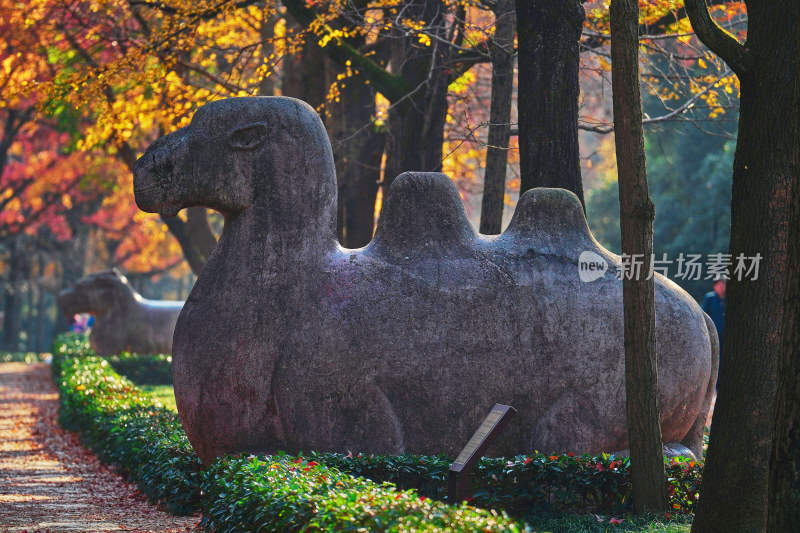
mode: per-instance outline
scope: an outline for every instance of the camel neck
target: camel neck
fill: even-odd
[[[276,213],[268,209],[261,209],[254,207],[236,216],[227,218],[214,256],[230,268],[261,268],[272,265],[305,263],[309,266],[321,264],[328,254],[335,251],[338,246],[335,231],[335,221],[326,221],[301,214]]]

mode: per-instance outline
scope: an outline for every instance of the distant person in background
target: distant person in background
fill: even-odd
[[[723,338],[725,319],[725,301],[726,283],[725,279],[719,279],[714,282],[712,291],[708,292],[705,296],[701,306],[703,310],[707,313],[712,320],[718,333],[720,352],[720,370],[722,365],[723,345]]]
[[[71,325],[71,331],[74,333],[82,333],[87,332],[94,322],[94,318],[92,315],[83,313],[73,315],[73,321]]]

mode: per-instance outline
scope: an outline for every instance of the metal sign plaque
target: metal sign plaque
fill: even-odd
[[[468,488],[468,476],[469,472],[485,450],[507,424],[516,412],[513,407],[500,404],[496,404],[485,418],[449,469],[448,478],[448,499],[450,503],[458,503],[466,498]]]
[[[498,424],[502,419],[504,415],[508,412],[509,406],[496,405],[485,418],[472,437],[456,459],[454,463],[457,464],[465,465],[468,461],[475,453],[486,438]]]

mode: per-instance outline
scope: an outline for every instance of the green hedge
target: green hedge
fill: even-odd
[[[71,338],[54,346],[53,370],[60,392],[59,422],[66,428],[76,431],[87,446],[97,453],[104,462],[117,464],[141,489],[154,502],[162,502],[172,513],[181,514],[195,512],[200,500],[201,464],[183,431],[177,414],[164,408],[149,396],[135,387],[131,381],[118,375],[106,360],[93,355],[83,339]]]
[[[80,433],[83,441],[106,461],[118,464],[152,501],[159,501],[176,514],[203,510],[205,524],[219,531],[242,531],[245,523],[253,531],[280,531],[285,520],[315,528],[320,524],[339,530],[352,524],[369,523],[371,528],[389,523],[394,530],[409,525],[395,520],[401,515],[415,521],[428,516],[434,523],[469,524],[496,522],[512,532],[520,527],[505,517],[469,508],[450,507],[430,500],[444,500],[449,457],[441,456],[384,456],[311,453],[306,459],[283,456],[222,459],[203,472],[199,459],[194,454],[175,413],[168,411],[128,380],[119,376],[106,360],[93,355],[85,337],[67,336],[58,338],[54,350],[53,369],[61,394],[61,423]],[[480,507],[501,509],[520,517],[542,512],[594,512],[613,516],[630,510],[630,479],[627,458],[537,454],[506,459],[481,459],[472,476],[474,491],[470,503]],[[672,507],[680,512],[693,512],[697,499],[702,465],[688,460],[671,460],[667,466]],[[385,508],[387,514],[362,512],[361,490]],[[354,508],[340,502],[345,491]],[[410,492],[397,493],[385,481]],[[276,485],[273,470],[280,473],[282,483]],[[298,514],[287,515],[286,508],[296,508]],[[402,504],[383,505],[393,498]],[[335,527],[328,525],[339,519],[344,521]]]
[[[522,517],[535,513],[597,513],[607,515],[618,515],[632,511],[629,458],[604,454],[600,456],[547,455],[536,454],[511,458],[483,458],[477,464],[471,476],[471,483],[474,490],[469,503],[483,508],[502,508],[512,515]],[[452,460],[446,456],[424,456],[406,455],[390,457],[359,454],[353,457],[341,454],[313,453],[308,456],[313,460],[352,474],[366,477],[378,482],[389,481],[401,488],[415,488],[423,495],[438,499],[445,499],[447,490],[447,473]],[[693,513],[698,501],[702,464],[687,458],[674,458],[666,463],[671,507],[681,513]]]
[[[503,531],[507,532],[530,531],[527,527],[511,520],[503,513],[472,508],[465,505],[453,506],[419,495],[413,490],[398,491],[391,483],[378,484],[364,478],[355,477],[307,459],[279,455],[265,458],[251,456],[217,462],[209,469],[203,488],[206,503],[203,523],[214,531],[274,531],[279,532],[312,531],[362,532],[385,531]]]
[[[45,362],[49,361],[49,354],[30,352],[0,352],[0,363],[21,362],[29,364]]]
[[[217,532],[272,531],[355,531],[365,527],[370,531],[433,531],[446,527],[448,531],[527,531],[526,527],[508,518],[505,514],[463,506],[455,507],[417,495],[414,490],[398,491],[390,484],[379,484],[304,460],[283,455],[263,458],[225,458],[216,462],[205,472],[192,450],[175,414],[165,409],[135,387],[131,381],[118,375],[107,361],[92,354],[84,338],[60,337],[54,347],[53,371],[60,390],[60,421],[66,427],[79,433],[83,442],[107,462],[116,464],[152,501],[161,503],[174,513],[203,512],[203,525]]]
[[[116,372],[126,377],[138,385],[148,384],[149,385],[172,385],[172,359],[170,355],[166,354],[134,354],[127,352],[123,352],[118,355],[109,357],[108,360]]]

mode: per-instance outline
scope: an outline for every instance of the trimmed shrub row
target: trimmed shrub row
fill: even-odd
[[[108,357],[108,360],[116,372],[126,377],[138,385],[146,384],[153,385],[172,385],[172,359],[170,355],[166,354],[145,355],[123,352],[118,355]]]
[[[378,484],[367,479],[349,475],[311,460],[282,455],[263,458],[253,456],[219,461],[210,467],[203,488],[205,506],[203,523],[215,531],[249,531],[253,524],[259,524],[256,530],[283,532],[302,531],[372,532],[377,531],[450,531],[454,532],[497,531],[511,532],[530,531],[527,527],[511,520],[503,513],[472,508],[465,505],[453,506],[417,494],[413,489],[400,491],[389,483]]]
[[[118,465],[130,480],[135,482],[151,501],[163,503],[169,511],[175,514],[189,514],[196,510],[200,500],[199,487],[202,476],[202,466],[183,431],[177,414],[161,406],[148,395],[136,388],[131,381],[118,375],[105,359],[92,355],[75,356],[92,352],[83,339],[72,338],[65,342],[54,345],[53,371],[60,394],[59,422],[66,428],[77,432],[85,445],[93,450],[104,462]]]
[[[28,364],[47,362],[49,359],[49,354],[30,352],[0,352],[0,363],[21,362]]]
[[[61,398],[60,422],[66,427],[79,433],[83,442],[103,460],[117,465],[152,501],[163,504],[173,513],[203,512],[203,525],[217,532],[272,531],[496,531],[519,532],[528,529],[501,513],[462,506],[453,506],[418,495],[414,490],[398,491],[389,483],[377,484],[304,459],[281,455],[269,457],[225,458],[216,462],[206,472],[191,448],[177,417],[135,387],[132,382],[118,375],[107,361],[91,354],[84,340],[61,337],[54,347],[54,371]]]
[[[481,458],[471,476],[471,486],[475,489],[469,501],[473,505],[485,508],[502,508],[513,516],[524,517],[534,513],[597,513],[607,515],[618,515],[632,511],[629,458],[604,454],[600,456],[549,455],[536,454],[511,458]],[[308,456],[313,460],[352,474],[366,477],[378,482],[389,481],[401,488],[416,488],[420,494],[437,499],[445,499],[447,490],[447,473],[452,460],[446,456],[425,456],[409,455],[395,456],[351,455],[324,453],[312,453]],[[673,458],[666,463],[671,508],[681,513],[694,512],[698,499],[702,468],[702,464],[688,458]]]
[[[423,515],[435,523],[445,521],[458,531],[458,523],[475,531],[480,520],[497,521],[492,527],[513,531],[520,526],[492,512],[447,506],[434,500],[445,500],[447,472],[451,461],[447,456],[383,456],[322,453],[310,453],[305,459],[286,456],[225,458],[203,472],[199,459],[194,454],[175,414],[165,409],[126,379],[119,376],[106,360],[92,356],[85,338],[70,336],[58,338],[54,351],[53,370],[61,389],[61,423],[79,432],[83,440],[106,461],[118,464],[152,501],[160,502],[173,512],[186,513],[202,509],[206,526],[219,531],[282,531],[284,521],[315,528],[322,527],[346,531],[350,524],[381,530],[381,524],[403,529]],[[471,480],[475,490],[469,503],[484,508],[501,508],[517,517],[542,512],[594,512],[615,516],[630,510],[630,479],[627,458],[537,454],[506,459],[483,459],[477,465]],[[677,459],[667,463],[672,507],[681,513],[695,510],[702,466],[693,461]],[[378,504],[364,508],[361,491]],[[340,499],[345,492],[350,495],[352,507]],[[329,525],[340,518],[344,522],[335,526]],[[392,484],[405,492],[393,491]]]

